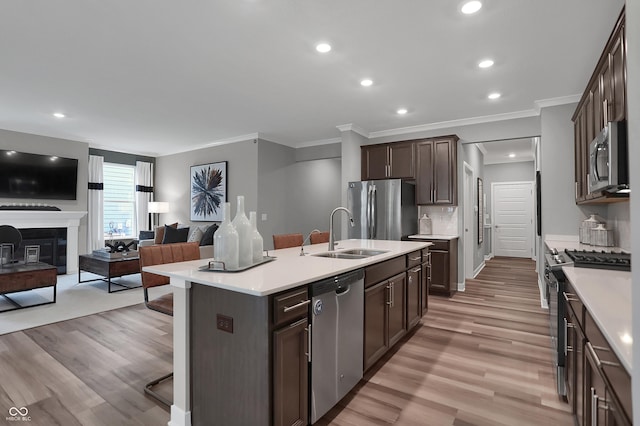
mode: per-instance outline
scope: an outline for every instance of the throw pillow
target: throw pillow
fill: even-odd
[[[187,242],[200,242],[204,234],[203,230],[199,227],[192,227],[188,237]]]
[[[165,231],[165,227],[168,226],[175,228],[177,228],[178,224],[177,222],[169,225],[160,226],[155,228],[155,234],[154,243],[157,244],[162,244],[162,243],[164,236]]]
[[[139,232],[139,240],[144,240],[155,239],[155,232],[153,231],[143,230]]]
[[[169,225],[165,225],[164,238],[163,236],[162,244],[166,244],[187,242],[187,239],[189,231],[189,227],[181,228],[175,228]]]
[[[213,245],[213,238],[215,233],[218,228],[218,224],[214,224],[210,226],[209,226],[205,232],[204,233],[200,241],[200,246]]]

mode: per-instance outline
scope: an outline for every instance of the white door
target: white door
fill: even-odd
[[[503,183],[492,183],[492,215],[494,222],[494,255],[501,256],[532,258],[533,254],[533,213],[534,187],[533,182],[505,182]]]

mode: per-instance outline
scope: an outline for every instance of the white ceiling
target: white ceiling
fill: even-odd
[[[480,148],[484,155],[484,165],[518,162],[529,161],[534,161],[535,157],[535,146],[533,138],[522,138],[520,139],[515,139],[498,141],[494,141],[475,144]],[[514,157],[510,157],[509,154],[514,154]]]
[[[352,123],[369,132],[499,114],[532,115],[543,100],[581,94],[623,5],[623,0],[484,0],[484,7],[473,16],[459,14],[457,0],[216,0],[204,1],[134,0],[17,0],[0,2],[0,128],[89,142],[91,146],[150,155],[178,152],[258,133],[260,137],[295,147],[339,137],[338,125]],[[334,49],[323,56],[313,49],[318,41],[329,41]],[[489,56],[496,61],[492,69],[479,70],[476,62]],[[504,94],[498,101],[488,101],[485,96],[494,90]],[[374,85],[366,89],[358,84],[363,77],[374,79]],[[401,105],[410,111],[403,117],[394,113]],[[56,110],[68,114],[64,120],[51,117]]]

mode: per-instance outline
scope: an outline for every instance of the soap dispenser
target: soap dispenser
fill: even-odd
[[[419,220],[419,234],[422,235],[431,235],[432,233],[432,225],[431,220],[425,213]]]

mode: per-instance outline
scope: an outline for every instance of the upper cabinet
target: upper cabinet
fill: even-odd
[[[365,146],[361,146],[361,180],[369,180],[398,178],[416,181],[416,205],[457,205],[457,145],[458,137],[454,135],[440,137]]]
[[[414,164],[414,143],[409,143],[402,142],[386,144],[370,145],[361,147],[362,153],[362,161],[361,172],[362,180],[388,179],[392,178],[411,179],[415,179]]]
[[[621,121],[627,119],[626,100],[626,51],[625,28],[625,13],[624,8],[609,39],[572,118],[574,126],[575,164],[575,193],[576,203],[581,204],[615,201],[620,201],[620,198],[607,198],[601,195],[594,196],[589,194],[588,182],[589,174],[589,144],[602,130],[609,121]]]
[[[454,135],[440,138],[428,139],[416,142],[416,204],[421,205],[457,205],[457,144],[458,138]]]

